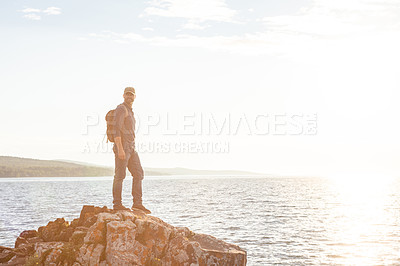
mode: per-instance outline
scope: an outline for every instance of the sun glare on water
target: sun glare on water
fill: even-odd
[[[392,183],[396,180],[393,176],[383,174],[355,173],[349,174],[338,174],[330,176],[333,185],[338,189],[340,189],[341,193],[346,194],[351,198],[355,198],[352,200],[365,200],[365,196],[370,196],[377,193],[381,194],[388,189]]]
[[[327,220],[328,237],[330,241],[326,248],[329,254],[335,254],[344,265],[374,265],[374,262],[381,261],[387,258],[387,263],[392,263],[397,258],[391,257],[399,251],[394,247],[388,244],[396,238],[400,233],[398,228],[399,216],[399,210],[389,206],[396,206],[397,203],[393,202],[397,186],[396,179],[390,176],[367,174],[352,174],[350,175],[338,175],[331,179],[331,185],[330,198],[328,206],[330,214],[329,222]]]

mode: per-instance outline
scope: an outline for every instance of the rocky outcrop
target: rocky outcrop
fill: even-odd
[[[128,211],[114,211],[104,207],[84,206],[79,217],[70,223],[60,218],[50,222],[45,226],[40,227],[37,231],[33,230],[23,231],[15,242],[15,248],[0,247],[0,265],[71,265],[75,266],[84,265],[190,265],[246,265],[246,251],[235,245],[227,243],[208,235],[195,233],[184,227],[175,227],[166,223],[157,217],[147,215],[140,210]]]

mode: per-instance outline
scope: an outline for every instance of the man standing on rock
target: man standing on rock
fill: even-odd
[[[123,95],[124,101],[122,104],[118,105],[115,111],[115,130],[113,151],[115,155],[115,173],[113,183],[113,210],[130,210],[122,204],[122,185],[126,175],[126,167],[133,176],[132,184],[133,208],[142,210],[147,214],[152,213],[142,205],[142,181],[144,177],[144,173],[140,161],[138,154],[135,149],[135,123],[136,123],[132,109],[132,105],[136,97],[135,89],[132,87],[126,87]]]

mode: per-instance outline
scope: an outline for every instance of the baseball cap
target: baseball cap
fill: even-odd
[[[135,89],[132,87],[126,87],[124,91],[124,95],[126,93],[130,93],[135,94]]]

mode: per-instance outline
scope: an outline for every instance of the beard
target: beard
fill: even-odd
[[[125,100],[126,103],[131,104],[134,102],[134,98],[130,97],[126,97]]]

